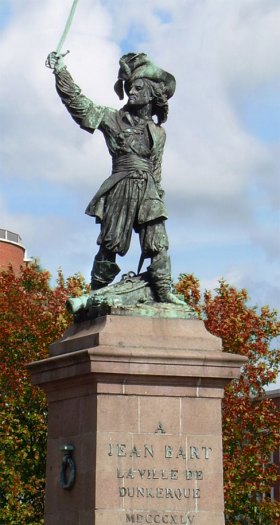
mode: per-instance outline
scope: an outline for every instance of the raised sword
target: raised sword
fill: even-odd
[[[64,54],[61,54],[61,50],[63,46],[67,36],[72,23],[77,6],[79,0],[73,0],[72,6],[65,25],[64,29],[57,46],[55,51],[56,55],[59,55],[64,56],[70,52],[68,49]],[[46,66],[50,68],[50,64],[48,58],[46,61]]]
[[[56,54],[60,55],[61,50],[67,36],[72,23],[77,6],[78,2],[78,0],[73,0],[72,6],[69,14],[67,19],[65,27],[58,44],[56,50]]]

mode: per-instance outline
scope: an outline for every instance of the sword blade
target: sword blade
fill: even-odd
[[[56,53],[59,55],[61,50],[67,36],[72,23],[73,18],[75,13],[78,2],[78,0],[73,0],[73,1],[70,13],[69,13],[65,27],[63,32],[56,49]]]

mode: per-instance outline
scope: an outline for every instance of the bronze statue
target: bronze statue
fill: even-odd
[[[97,105],[81,93],[81,89],[76,85],[63,62],[63,56],[53,51],[48,57],[47,64],[52,68],[55,75],[57,92],[72,117],[82,129],[92,133],[98,128],[103,134],[112,160],[112,174],[105,181],[90,202],[86,210],[87,214],[95,218],[101,227],[97,242],[99,250],[94,260],[91,275],[91,287],[94,291],[106,286],[112,282],[121,269],[116,263],[116,255],[124,256],[129,248],[133,229],[138,233],[141,247],[141,256],[138,273],[145,258],[150,258],[151,262],[147,269],[151,285],[159,302],[183,304],[172,291],[170,260],[168,253],[168,239],[165,227],[167,213],[163,199],[164,192],[161,187],[161,164],[166,135],[162,124],[166,121],[168,113],[168,99],[172,97],[175,91],[175,77],[153,64],[145,53],[128,53],[121,58],[118,79],[114,88],[120,99],[124,99],[124,90],[128,97],[127,104],[119,110]],[[153,116],[157,116],[157,122],[153,121]]]

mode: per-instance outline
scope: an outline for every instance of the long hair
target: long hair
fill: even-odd
[[[168,104],[168,100],[165,91],[166,91],[165,87],[164,82],[156,82],[149,79],[142,79],[149,85],[153,97],[152,104],[152,115],[156,115],[158,120],[158,124],[160,125],[165,122],[166,122],[168,115],[169,108]]]

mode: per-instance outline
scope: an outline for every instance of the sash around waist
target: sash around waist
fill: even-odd
[[[112,174],[123,172],[145,172],[152,173],[152,163],[150,159],[145,159],[133,154],[123,155],[112,159]]]

